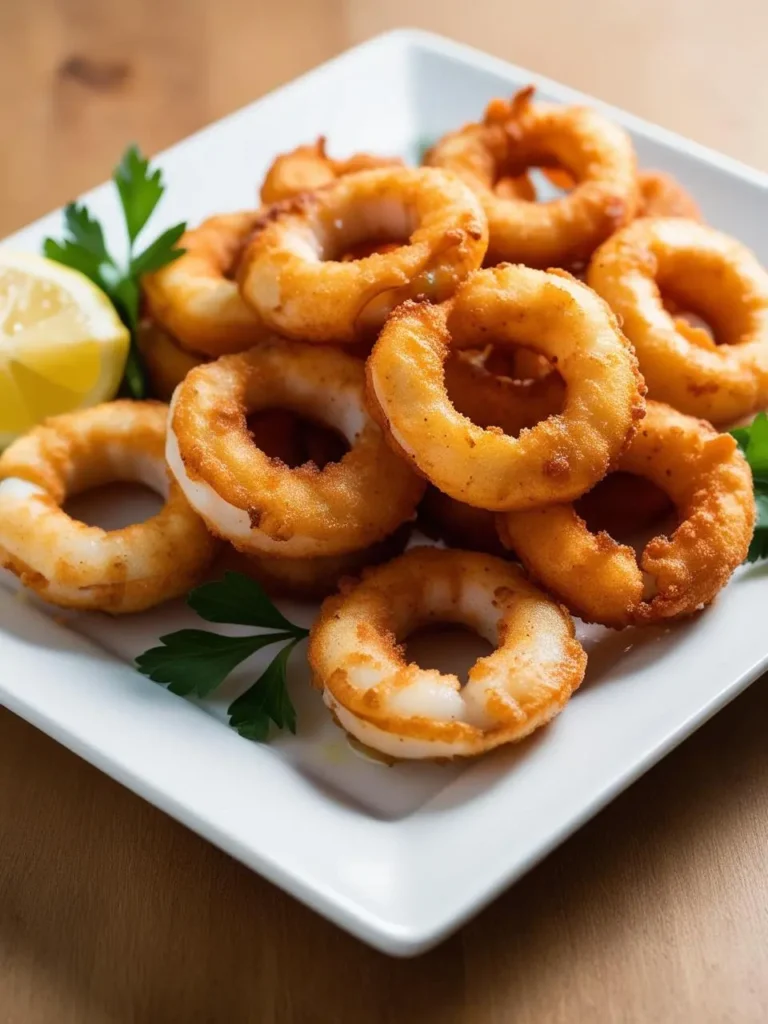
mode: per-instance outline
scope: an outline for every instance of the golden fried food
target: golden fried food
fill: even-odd
[[[503,176],[493,184],[493,191],[499,198],[523,200],[529,202],[535,202],[537,198],[536,187],[527,172],[516,176]]]
[[[457,411],[482,428],[497,427],[510,437],[517,437],[523,429],[532,427],[541,420],[562,411],[565,395],[565,386],[561,377],[543,358],[528,350],[509,351],[498,347],[481,352],[460,350],[450,354],[444,364],[445,389],[449,400]],[[494,513],[459,501],[429,485],[419,509],[419,525],[428,536],[446,541],[450,546],[498,555],[505,553],[496,533]],[[489,364],[513,373],[541,370],[535,360],[541,360],[548,367],[548,374],[534,379],[517,379],[499,376],[488,369]]]
[[[247,352],[195,368],[174,394],[166,455],[170,468],[190,501],[215,533],[249,554],[298,558],[340,555],[365,548],[390,535],[403,522],[412,519],[425,486],[408,465],[390,450],[364,405],[364,370],[362,362],[336,348],[305,345],[276,337]],[[293,468],[257,449],[248,430],[247,415],[261,408],[285,408],[305,418],[319,421],[342,433],[350,447],[344,457],[321,470],[312,462]]]
[[[326,600],[311,631],[308,655],[315,683],[340,725],[364,744],[396,758],[447,758],[475,755],[526,736],[556,715],[583,680],[587,657],[575,636],[571,617],[526,580],[520,568],[480,553],[416,548],[388,564],[365,573],[361,582]],[[418,627],[439,622],[463,623],[489,641],[495,651],[474,663],[464,688],[457,677],[407,663],[400,643]]]
[[[487,223],[479,203],[470,189],[455,177],[433,169],[384,168],[346,176],[314,194],[304,194],[269,211],[241,261],[239,280],[242,294],[264,320],[283,335],[304,341],[349,344],[376,332],[391,309],[406,299],[418,297],[440,302],[452,294],[458,283],[481,264],[487,245]],[[395,250],[345,262],[338,258],[360,243],[370,240],[399,242]]]
[[[545,376],[532,379],[518,379],[500,375],[488,369],[489,364],[498,366],[499,361],[497,353],[502,346],[497,346],[496,350],[482,354],[469,350],[450,351],[443,365],[445,391],[450,402],[457,411],[482,428],[497,427],[511,437],[518,437],[522,430],[563,411],[566,395],[565,383],[558,372],[552,370]],[[510,364],[514,361],[515,352],[510,352]],[[523,349],[520,354],[529,355]]]
[[[663,172],[649,170],[639,172],[638,179],[640,191],[640,204],[637,215],[641,217],[679,217],[698,221],[702,220],[701,212],[695,200],[672,175]]]
[[[259,210],[211,216],[198,227],[185,232],[178,245],[185,250],[183,255],[157,272],[145,275],[141,280],[150,316],[175,338],[181,346],[202,356],[214,357],[247,349],[264,337],[267,332],[260,318],[241,297],[234,278],[242,253],[261,220]]]
[[[768,273],[746,247],[730,237],[701,224],[678,218],[640,219],[611,238],[595,253],[588,272],[588,284],[607,301],[622,322],[623,331],[634,345],[650,397],[669,404],[683,412],[708,419],[714,424],[726,424],[768,405]],[[714,335],[669,312],[664,303],[671,299],[677,308],[694,312],[711,325]]]
[[[546,360],[527,350],[511,351],[497,348],[483,353],[459,350],[450,354],[444,364],[445,386],[448,398],[456,410],[482,428],[497,427],[512,438],[551,415],[561,413],[565,397],[565,386],[559,374],[551,369]],[[497,535],[493,512],[466,504],[429,485],[419,508],[419,524],[426,535],[455,547],[501,556],[505,552]],[[546,376],[519,379],[499,376],[488,369],[489,365],[514,373],[541,372],[537,360],[541,360],[549,370]]]
[[[553,368],[546,358],[530,349],[520,348],[512,349],[490,345],[482,354],[482,365],[489,372],[499,376],[522,382],[538,381],[552,373]]]
[[[159,402],[116,401],[49,419],[10,446],[0,458],[0,563],[45,600],[60,606],[121,614],[143,610],[184,593],[198,582],[219,548],[166,470],[164,451],[168,408]],[[163,496],[166,502],[160,512],[146,521],[109,531],[74,520],[61,507],[69,496],[114,481],[140,481]]]
[[[650,170],[640,170],[638,174],[639,202],[636,217],[681,217],[694,220],[702,220],[701,212],[695,200],[673,176],[665,172]],[[544,175],[555,187],[568,192],[575,187],[575,181],[563,168],[554,167],[541,168]]]
[[[390,536],[364,549],[341,555],[309,558],[286,558],[278,556],[257,556],[244,554],[231,547],[225,557],[225,568],[242,572],[258,580],[271,595],[301,600],[316,600],[324,598],[338,589],[340,582],[346,578],[358,576],[366,567],[378,565],[395,557],[402,553],[412,533],[412,523],[404,523]]]
[[[289,199],[303,192],[312,191],[327,185],[339,178],[351,173],[391,166],[402,166],[402,159],[391,157],[383,157],[361,152],[343,160],[333,159],[327,155],[325,137],[321,136],[313,143],[299,146],[293,150],[278,156],[270,167],[261,188],[261,202],[267,205]]]
[[[482,123],[469,125],[442,138],[426,156],[426,163],[453,171],[469,184],[481,199],[489,221],[488,265],[507,260],[542,268],[554,266],[566,267],[589,258],[596,247],[635,216],[638,203],[636,160],[631,140],[625,131],[590,108],[555,106],[533,102],[533,86],[519,91],[509,102],[499,99],[490,102]],[[529,167],[551,164],[564,168],[576,181],[570,193],[546,203],[531,202],[525,198],[500,196],[493,188],[498,179],[521,174]]]
[[[162,401],[169,401],[176,387],[193,367],[205,361],[204,357],[192,353],[181,347],[167,332],[151,320],[144,320],[138,327],[136,337],[138,347],[147,376],[152,396]]]
[[[618,470],[646,478],[669,495],[679,515],[679,524],[670,536],[657,535],[647,543],[638,559],[633,548],[618,543],[605,533],[593,534],[569,503],[496,517],[501,540],[516,553],[531,575],[586,621],[621,628],[629,624],[643,624],[690,615],[711,602],[747,554],[755,523],[755,505],[751,472],[732,435],[719,433],[706,422],[684,415],[660,403],[648,402],[646,419],[618,463]]]
[[[540,271],[520,266],[504,266],[476,273],[459,288],[453,301],[440,307],[406,302],[390,316],[366,364],[370,407],[385,428],[391,445],[408,457],[435,486],[457,500],[495,511],[529,508],[579,497],[603,477],[630,439],[643,412],[643,387],[633,352],[604,301],[568,274]],[[452,349],[481,348],[489,337],[496,345],[519,344],[536,349],[556,366],[567,388],[563,413],[549,416],[514,439],[497,426],[482,429],[458,411],[446,392],[444,365]]]
[[[303,600],[320,599],[333,592],[342,578],[357,575],[367,566],[379,564],[401,553],[408,542],[413,524],[409,522],[403,524],[390,536],[366,548],[343,555],[304,558],[246,555],[228,545],[221,568],[243,572],[259,580],[269,593]],[[305,420],[285,409],[268,409],[259,411],[246,418],[254,444],[265,454],[293,468],[312,462],[320,471],[330,463],[340,461],[348,449],[344,439],[337,433],[318,423]]]

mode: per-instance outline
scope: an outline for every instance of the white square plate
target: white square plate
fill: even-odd
[[[585,633],[591,656],[587,680],[560,718],[528,742],[464,767],[406,764],[390,768],[364,760],[350,749],[308,686],[302,657],[294,657],[289,683],[299,712],[299,734],[264,746],[242,740],[221,721],[236,682],[219,699],[198,705],[171,695],[133,670],[129,661],[162,633],[198,622],[182,605],[117,622],[96,616],[60,617],[0,587],[0,697],[4,704],[121,782],[356,935],[390,954],[411,955],[432,946],[521,874],[753,680],[768,663],[768,642],[763,623],[768,586],[763,568],[744,569],[710,611],[684,625],[641,633]],[[643,165],[673,171],[698,198],[708,221],[742,239],[768,262],[768,177],[529,72],[433,36],[403,30],[374,39],[172,148],[159,158],[169,186],[157,221],[198,220],[217,211],[254,206],[257,185],[274,154],[324,133],[336,155],[361,150],[414,156],[422,142],[479,115],[486,101],[533,81],[550,100],[591,102],[631,130]],[[6,240],[9,246],[38,251],[44,235],[62,230],[57,212]],[[86,200],[111,231],[120,228],[111,187],[106,184],[87,195]],[[255,678],[256,664],[240,675],[240,685]],[[308,623],[315,609],[305,607],[296,614]]]

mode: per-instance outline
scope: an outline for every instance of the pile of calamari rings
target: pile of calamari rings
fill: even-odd
[[[573,616],[618,630],[694,615],[713,601],[746,556],[756,520],[751,471],[727,428],[768,406],[768,274],[744,244],[708,226],[696,202],[669,173],[639,169],[629,134],[594,108],[543,103],[529,86],[510,98],[492,100],[479,118],[435,141],[416,169],[385,153],[332,157],[322,136],[274,158],[252,209],[213,214],[182,237],[183,256],[144,278],[138,346],[156,401],[120,401],[51,418],[0,455],[0,562],[49,603],[125,615],[171,600],[225,565],[253,575],[270,593],[325,600],[311,633],[308,653],[314,682],[338,724],[363,743],[395,759],[471,756],[524,737],[556,716],[585,677],[586,654],[575,634]],[[111,531],[87,525],[66,512],[70,495],[115,480],[139,480],[159,493],[164,506],[146,522]],[[402,643],[415,631],[445,621],[474,629],[491,647],[471,668],[467,680],[409,662]]]

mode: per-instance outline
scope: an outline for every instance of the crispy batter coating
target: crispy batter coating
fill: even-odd
[[[359,153],[343,160],[334,159],[327,155],[325,137],[320,136],[314,143],[298,146],[294,150],[281,154],[273,161],[262,184],[260,196],[262,202],[267,205],[289,199],[303,192],[313,191],[331,183],[340,177],[361,171],[393,166],[402,166],[402,161],[398,158]]]
[[[554,266],[568,267],[589,257],[599,244],[634,217],[639,202],[635,152],[627,132],[590,108],[555,106],[534,102],[532,85],[518,92],[510,101],[498,99],[490,103],[480,124],[471,124],[442,138],[426,156],[426,163],[457,172],[473,189],[481,199],[489,221],[490,236],[487,263],[491,265],[500,261],[519,262],[539,268]],[[565,169],[575,181],[575,187],[566,195],[545,203],[530,202],[528,198],[500,195],[494,185],[501,178],[519,175],[529,167],[550,165]]]
[[[407,456],[436,487],[457,500],[494,511],[529,508],[578,497],[604,476],[630,439],[643,412],[644,388],[633,352],[604,301],[569,275],[507,265],[475,273],[458,291],[453,301],[441,307],[406,302],[390,316],[366,364],[369,405],[386,430],[391,444]],[[534,348],[555,364],[566,385],[564,410],[511,437],[498,427],[481,428],[459,412],[448,397],[443,368],[449,353],[456,348],[480,348],[491,338],[494,344],[519,344]]]
[[[174,337],[182,347],[202,356],[214,357],[247,349],[264,337],[268,332],[257,314],[241,297],[234,276],[247,242],[260,223],[261,214],[258,210],[216,215],[184,233],[178,245],[186,251],[183,255],[158,271],[142,277],[142,286],[151,317]]]
[[[482,428],[497,427],[513,438],[547,417],[562,412],[566,389],[562,379],[543,358],[528,350],[512,351],[489,347],[483,352],[462,350],[451,353],[444,364],[445,386],[448,397],[457,411]],[[429,484],[419,509],[419,526],[429,537],[442,540],[454,547],[503,556],[504,549],[497,535],[493,513],[456,500]],[[498,375],[499,370],[525,375],[522,379]],[[540,362],[547,367],[547,374],[542,377]],[[489,365],[496,367],[493,373],[488,369]]]
[[[640,192],[640,204],[637,216],[642,217],[679,217],[699,221],[703,219],[698,205],[694,199],[672,175],[659,171],[647,170],[639,172],[638,177]]]
[[[746,556],[756,520],[751,471],[732,436],[719,433],[707,423],[684,415],[660,403],[648,402],[647,415],[630,446],[619,460],[618,469],[648,479],[668,494],[679,514],[679,524],[670,536],[659,535],[648,541],[638,560],[633,548],[618,543],[605,533],[593,534],[569,503],[496,517],[501,540],[514,551],[532,575],[584,620],[618,628],[690,615],[711,602]]]
[[[169,402],[177,386],[191,369],[205,361],[204,357],[192,353],[181,347],[170,334],[153,321],[145,319],[139,326],[137,333],[137,344],[148,379],[152,396],[162,401]]]
[[[390,535],[403,522],[413,518],[425,484],[387,445],[381,431],[364,407],[364,364],[341,350],[297,343],[276,337],[247,352],[192,369],[174,396],[167,450],[168,464],[191,502],[213,531],[247,553],[296,558],[341,555],[364,548]],[[320,469],[312,462],[293,468],[256,448],[245,417],[257,409],[278,407],[324,423],[343,434],[351,448],[340,460]]]
[[[639,170],[638,174],[639,202],[636,217],[681,217],[699,221],[703,220],[698,204],[674,176],[665,172],[652,170]],[[543,172],[553,185],[566,191],[572,189],[575,184],[574,179],[565,171],[560,168],[543,168]]]
[[[467,274],[481,265],[487,244],[487,223],[481,207],[471,190],[453,175],[432,169],[385,168],[349,175],[312,194],[305,194],[271,209],[243,257],[238,275],[242,294],[264,320],[283,335],[304,341],[349,344],[375,333],[391,309],[404,300],[417,297],[440,301],[450,296]],[[397,248],[351,261],[340,258],[360,243],[370,240],[399,242]]]
[[[198,582],[219,548],[166,470],[164,452],[168,407],[158,402],[116,401],[50,419],[10,446],[0,458],[0,562],[47,601],[60,606],[121,614],[143,610],[185,593]],[[110,532],[72,519],[61,507],[68,496],[114,481],[140,481],[164,496],[166,502],[160,512],[146,521]]]
[[[308,652],[315,685],[323,690],[324,700],[342,727],[368,746],[398,758],[445,758],[476,755],[504,743],[520,740],[557,715],[583,679],[587,660],[568,614],[528,582],[519,568],[490,556],[464,551],[415,548],[394,561],[364,574],[361,582],[326,600],[311,632]],[[475,662],[463,689],[457,677],[407,663],[400,643],[412,632],[425,625],[442,622],[460,623],[479,633],[495,648],[492,654]]]
[[[258,580],[271,595],[302,600],[319,600],[338,590],[340,582],[346,578],[358,576],[365,568],[386,562],[402,553],[412,533],[412,523],[404,523],[390,536],[368,547],[342,555],[301,558],[282,558],[278,556],[263,556],[247,555],[230,546],[225,558],[225,567],[251,576]]]
[[[566,394],[564,381],[558,372],[552,370],[545,376],[522,379],[509,377],[488,369],[488,358],[472,350],[456,350],[449,354],[443,366],[445,387],[449,399],[457,411],[482,428],[497,427],[512,437],[518,437],[522,430],[532,427],[540,421],[563,410]],[[498,355],[495,351],[488,354],[498,363]],[[520,349],[520,354],[527,356],[532,353]],[[515,351],[508,353],[514,362]]]
[[[588,284],[607,301],[621,321],[624,332],[635,347],[650,397],[667,403],[681,411],[723,426],[768,405],[768,274],[745,245],[707,226],[679,218],[642,218],[615,235],[595,253],[588,272]],[[674,307],[698,313],[710,324],[716,337],[667,311],[665,300],[672,299]]]

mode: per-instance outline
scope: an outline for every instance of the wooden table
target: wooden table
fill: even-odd
[[[5,711],[0,711],[0,1023],[91,1024],[95,1022],[351,1022],[472,1022],[754,1022],[768,1020],[768,902],[765,872],[768,837],[768,689],[762,680],[455,937],[418,961],[393,961],[357,943]],[[1,228],[8,232],[106,177],[128,138],[154,152],[332,54],[381,30],[406,22],[442,31],[568,82],[759,166],[768,167],[768,76],[765,71],[768,6],[763,0],[611,0],[459,3],[454,0],[349,1],[158,0],[2,0],[0,7]]]

